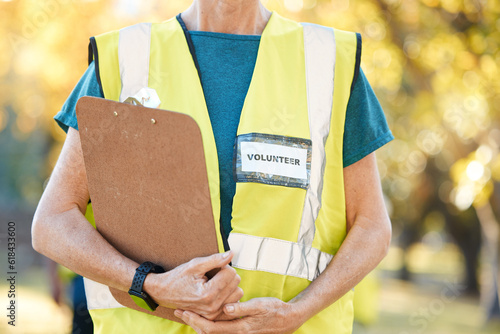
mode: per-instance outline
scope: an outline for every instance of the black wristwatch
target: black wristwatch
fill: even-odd
[[[150,262],[144,262],[137,268],[133,280],[132,285],[128,292],[128,293],[136,304],[140,307],[150,311],[155,311],[158,305],[143,289],[143,284],[146,277],[149,273],[164,273],[165,271],[161,266],[154,264]]]

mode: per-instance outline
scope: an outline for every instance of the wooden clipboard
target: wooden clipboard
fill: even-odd
[[[82,97],[78,102],[76,110],[88,184],[97,229],[109,243],[121,253],[139,263],[149,261],[159,264],[168,270],[199,256],[207,256],[218,252],[218,248],[210,197],[201,133],[197,123],[188,115],[169,111],[138,106],[92,97]],[[119,303],[127,307],[178,322],[183,322],[173,315],[173,309],[158,307],[156,311],[150,312],[138,307],[126,292],[110,288],[111,293]]]

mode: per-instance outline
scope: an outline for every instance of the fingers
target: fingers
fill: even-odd
[[[249,316],[253,315],[260,314],[266,311],[263,304],[258,299],[252,299],[246,302],[226,304],[223,309],[225,314],[234,318],[239,317]]]
[[[241,324],[237,324],[239,320],[232,321],[228,321],[214,322],[206,319],[192,312],[179,310],[174,311],[174,315],[180,318],[187,324],[193,328],[196,332],[201,334],[216,333],[220,334],[229,333],[233,334],[238,333],[248,333],[248,331],[243,329],[242,328]]]
[[[228,321],[238,319],[241,317],[234,316],[230,316],[222,312],[222,313],[218,315],[215,319],[210,319],[208,320],[212,320],[216,322],[221,321]]]
[[[234,253],[230,251],[227,252],[214,254],[206,257],[196,258],[190,261],[192,265],[192,269],[203,276],[208,272],[216,268],[221,268],[225,266],[230,263],[233,257]]]
[[[220,290],[223,288],[230,286],[234,288],[240,283],[241,279],[239,275],[237,274],[235,269],[227,265],[222,267],[220,271],[209,281],[206,284],[207,288]]]
[[[213,322],[205,319],[202,317],[192,312],[187,311],[183,311],[178,309],[174,311],[174,315],[179,318],[183,320],[186,324],[193,328],[198,334],[203,334],[206,332],[202,329],[209,328],[213,323]]]
[[[194,259],[179,268],[180,277],[171,278],[178,287],[172,290],[176,291],[178,297],[171,303],[176,308],[192,311],[210,320],[216,319],[219,315],[223,314],[223,305],[227,303],[231,303],[239,301],[243,297],[243,292],[238,286],[241,279],[237,274],[235,269],[228,265],[234,255],[230,251],[222,254],[216,254],[206,257]],[[221,268],[218,272],[212,279],[208,280],[204,273],[215,268]],[[184,293],[178,294],[179,291],[184,291]]]
[[[238,286],[241,279],[234,269],[227,265],[225,265],[211,280],[203,282],[203,285],[199,291],[199,294],[196,303],[189,305],[185,309],[182,305],[178,305],[179,308],[195,312],[210,320],[217,318],[223,312],[222,309],[223,305],[229,302],[237,302],[243,295],[243,291]]]
[[[231,316],[226,315],[223,310],[224,305],[228,303],[237,303],[243,297],[244,293],[242,289],[236,286],[236,289],[227,297],[222,296],[219,294],[217,299],[213,303],[219,307],[216,312],[210,313],[202,313],[203,317],[209,320],[231,320],[237,318],[237,317],[231,315]]]
[[[239,287],[237,287],[229,297],[227,297],[223,303],[224,304],[235,303],[239,302],[244,295],[244,291]]]
[[[213,320],[217,319],[222,315],[224,317],[223,306],[228,303],[238,302],[243,296],[243,290],[237,286],[239,279],[239,275],[234,283],[236,285],[227,286],[222,290],[218,292],[214,290],[212,292],[215,297],[211,303],[207,305],[204,309],[197,312],[205,318],[209,320]]]
[[[222,305],[230,301],[227,301],[230,296],[232,297],[231,302],[234,302],[238,300],[242,297],[242,292],[238,287],[241,280],[240,276],[236,273],[235,269],[228,266],[226,266],[209,281],[206,284],[206,288],[216,294],[216,302],[221,303],[218,305]],[[236,300],[234,299],[239,298]]]

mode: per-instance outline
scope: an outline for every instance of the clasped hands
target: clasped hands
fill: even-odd
[[[303,322],[298,311],[292,303],[287,303],[275,298],[257,298],[244,302],[239,302],[244,292],[238,286],[240,279],[234,268],[229,266],[234,253],[228,252],[194,259],[175,268],[167,273],[148,275],[144,285],[145,289],[159,305],[176,309],[174,314],[194,329],[198,333],[290,333],[297,329]],[[205,274],[216,268],[221,269],[210,281]]]

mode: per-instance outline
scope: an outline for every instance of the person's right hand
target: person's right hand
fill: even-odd
[[[172,270],[162,274],[150,274],[145,281],[144,286],[146,292],[161,306],[177,309],[188,310],[196,313],[210,320],[213,320],[223,313],[222,309],[225,304],[237,302],[243,297],[243,290],[238,287],[240,279],[235,270],[228,265],[234,254],[230,251],[225,253],[216,254],[206,257],[196,258],[179,266]],[[205,274],[215,268],[222,268],[219,272],[209,280]]]

